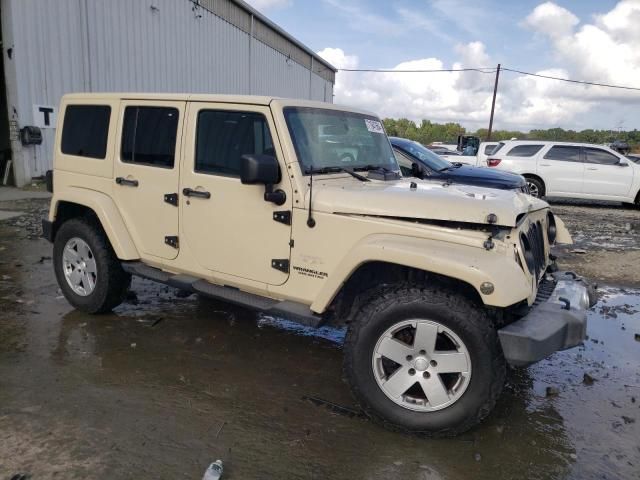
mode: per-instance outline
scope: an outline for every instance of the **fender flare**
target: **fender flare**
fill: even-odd
[[[101,192],[77,187],[67,187],[62,194],[56,194],[52,197],[49,218],[51,222],[55,222],[59,204],[62,202],[67,202],[90,208],[97,216],[117,256],[121,260],[133,260],[141,258],[138,251],[127,229],[120,213],[114,201],[107,195]]]
[[[453,278],[468,284],[476,290],[486,306],[506,307],[527,299],[532,300],[533,290],[531,284],[532,280],[515,261],[513,257],[496,251],[428,239],[388,234],[377,234],[365,238],[351,249],[337,265],[335,271],[331,273],[310,308],[314,311],[320,313],[324,312],[349,278],[363,264],[371,262],[383,262],[410,267]],[[480,293],[480,285],[484,282],[494,283],[494,293],[487,295]]]

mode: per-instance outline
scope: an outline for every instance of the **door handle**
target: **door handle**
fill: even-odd
[[[587,170],[598,170],[598,168],[596,167],[587,167]]]
[[[540,166],[550,166],[550,164],[544,163],[540,163]]]
[[[206,191],[202,191],[196,190],[189,188],[184,188],[182,192],[184,196],[191,197],[196,197],[200,198],[209,199],[211,196],[210,192]]]
[[[131,179],[127,179],[123,177],[116,177],[115,182],[119,185],[127,186],[138,187],[139,183],[138,180]]]

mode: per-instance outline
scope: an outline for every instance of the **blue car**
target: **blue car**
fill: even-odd
[[[441,157],[419,143],[408,139],[393,137],[389,137],[403,176],[445,181],[451,183],[465,184],[484,187],[518,191],[529,194],[525,179],[520,175],[503,171],[466,165],[459,163],[452,163]]]

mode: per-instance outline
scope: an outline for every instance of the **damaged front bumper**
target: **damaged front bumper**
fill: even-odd
[[[555,352],[579,345],[586,338],[587,310],[596,303],[595,289],[584,280],[571,272],[555,272],[547,275],[547,285],[552,285],[545,293],[539,294],[538,298],[527,314],[521,318],[499,330],[498,333],[505,358],[511,366],[525,366],[540,361]]]

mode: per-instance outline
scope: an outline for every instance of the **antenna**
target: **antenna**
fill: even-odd
[[[307,224],[309,228],[311,228],[315,227],[316,223],[313,217],[312,216],[312,200],[313,178],[313,168],[312,168],[308,170],[308,171],[310,175],[309,192],[309,196],[308,217]]]

